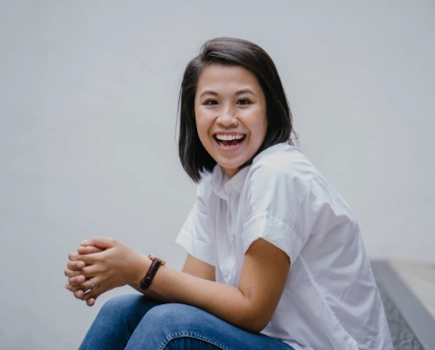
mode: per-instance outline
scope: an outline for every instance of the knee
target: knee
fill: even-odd
[[[152,324],[154,327],[166,332],[175,332],[188,329],[193,326],[198,322],[197,313],[194,311],[198,310],[194,307],[182,304],[170,303],[168,304],[163,304],[155,307],[146,314],[145,318],[149,320],[148,324]]]
[[[106,302],[102,307],[99,313],[99,316],[120,318],[124,314],[128,313],[133,308],[140,302],[141,296],[132,294],[133,295],[121,295],[113,297]]]

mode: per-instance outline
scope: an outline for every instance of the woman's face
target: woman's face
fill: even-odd
[[[216,64],[212,64],[206,67],[199,76],[195,98],[195,115],[197,130],[201,143],[210,155],[225,171],[230,178],[239,171],[240,166],[251,159],[256,153],[264,141],[267,129],[266,103],[264,94],[254,74],[242,67]]]

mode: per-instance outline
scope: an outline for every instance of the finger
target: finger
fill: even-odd
[[[78,254],[83,255],[95,253],[102,252],[103,250],[103,249],[93,246],[88,246],[84,247],[82,246],[78,248],[77,251]]]
[[[72,261],[76,262],[77,261],[81,261],[85,262],[86,265],[87,263],[86,257],[87,258],[89,258],[90,255],[81,255],[75,252],[72,252],[68,254],[68,257],[71,262]]]
[[[80,244],[85,247],[88,246],[94,246],[102,249],[106,249],[112,247],[116,244],[116,240],[112,238],[100,237],[96,237],[89,239],[82,242]]]
[[[96,285],[94,289],[90,290],[89,291],[84,293],[81,298],[82,300],[87,301],[91,299],[95,299],[100,295],[107,291],[106,289],[99,285]]]
[[[87,300],[86,301],[87,306],[91,307],[95,304],[96,300],[96,298],[91,298]]]
[[[91,291],[96,288],[96,282],[95,284],[94,280],[90,279],[86,281],[83,285],[86,285],[88,287],[87,291]]]
[[[85,293],[88,289],[88,287],[84,285],[80,285],[76,287],[73,287],[69,285],[69,288],[66,288],[75,294],[76,292],[81,291],[79,292],[83,292]]]
[[[99,283],[100,279],[97,275],[97,277],[88,278],[83,281],[82,283],[78,284],[74,283],[74,285],[69,284],[69,285],[70,286],[66,287],[69,291],[75,292],[79,290],[86,292],[93,290],[100,282]]]
[[[77,290],[77,294],[79,298],[86,301],[90,299],[95,299],[101,295],[102,294],[114,288],[107,285],[104,281],[100,281],[98,277],[93,278],[95,284],[95,288],[89,290],[83,293]]]
[[[78,290],[73,293],[74,297],[78,298],[76,299],[81,299],[81,301],[84,295],[84,291],[80,290]]]
[[[76,287],[83,283],[87,279],[91,278],[98,275],[102,271],[99,269],[99,265],[89,265],[79,271],[72,271],[66,268],[64,271],[65,276],[68,277],[68,282],[72,287]]]
[[[80,285],[80,286],[73,288],[70,289],[77,298],[82,299],[85,294],[89,293],[97,287],[95,283],[91,280],[87,280],[87,281]]]
[[[74,271],[78,271],[82,269],[86,265],[85,262],[81,261],[69,261],[67,264],[67,268],[70,270]]]
[[[82,262],[86,265],[94,264],[98,259],[100,257],[99,254],[103,252],[105,251],[103,251],[101,252],[97,252],[93,254],[86,254],[82,255],[75,253],[69,253],[68,256],[70,261],[75,262],[81,261]]]
[[[73,271],[67,268],[65,268],[64,271],[64,275],[67,277],[75,277],[81,274],[81,272],[79,271]]]
[[[73,289],[77,287],[77,288],[86,281],[86,277],[82,275],[80,275],[78,276],[69,278],[68,281],[69,284]]]
[[[65,289],[66,289],[71,292],[74,293],[80,290],[81,291],[83,291],[84,288],[80,288],[80,286],[76,287],[71,286],[69,283],[67,283],[64,285]]]
[[[79,260],[78,258],[79,256],[80,255],[74,252],[72,252],[68,254],[68,257],[70,261],[75,261]]]

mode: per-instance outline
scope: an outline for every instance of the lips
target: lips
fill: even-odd
[[[228,147],[232,147],[236,146],[244,141],[246,134],[239,133],[231,134],[224,134],[218,133],[214,135],[214,138],[219,145],[221,146]]]

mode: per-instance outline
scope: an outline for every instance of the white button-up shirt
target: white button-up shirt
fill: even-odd
[[[238,287],[245,254],[252,242],[261,237],[284,251],[290,258],[291,266],[283,294],[271,320],[262,333],[284,341],[297,349],[393,349],[388,326],[382,304],[365,250],[357,221],[347,204],[320,173],[296,147],[284,143],[270,147],[255,157],[251,165],[242,169],[230,180],[220,166],[215,167],[213,173],[204,175],[197,191],[197,200],[176,240],[189,254],[215,267],[217,282]]]

